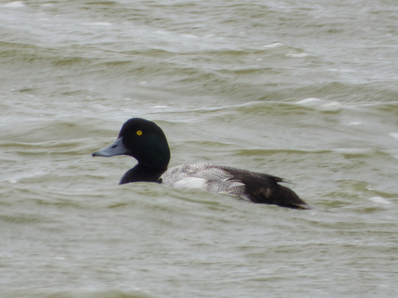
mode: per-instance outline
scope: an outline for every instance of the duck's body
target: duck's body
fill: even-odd
[[[308,209],[308,205],[303,201],[290,189],[278,184],[278,182],[288,182],[281,178],[265,174],[248,171],[230,167],[199,163],[187,163],[167,169],[170,158],[170,153],[166,138],[162,130],[153,122],[138,118],[132,118],[125,123],[120,131],[118,139],[110,146],[93,153],[93,156],[101,156],[108,157],[116,155],[130,155],[138,160],[138,165],[126,172],[122,178],[120,184],[142,181],[155,182],[179,188],[198,188],[210,191],[236,196],[255,203],[274,204],[284,207],[300,209]]]

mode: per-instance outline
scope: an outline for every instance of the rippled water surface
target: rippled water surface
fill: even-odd
[[[398,7],[395,1],[384,0],[368,1],[242,1],[32,1],[0,2],[0,234],[0,293],[2,297],[90,298],[139,297],[397,297],[398,267],[398,183]],[[138,183],[118,186],[119,178],[136,163],[132,157],[92,158],[91,153],[114,141],[122,124],[132,116],[153,120],[164,129],[172,152],[171,166],[186,162],[208,162],[276,175],[294,181],[290,186],[314,209],[305,211],[247,203],[228,196],[195,190],[175,189],[156,184]]]

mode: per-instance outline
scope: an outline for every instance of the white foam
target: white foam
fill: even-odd
[[[357,126],[364,124],[363,123],[359,121],[354,121],[347,124],[350,124],[348,125]]]
[[[4,7],[17,8],[23,7],[26,5],[22,2],[24,1],[13,1],[15,2],[10,2],[4,5]]]
[[[342,107],[342,104],[338,102],[331,102],[322,105],[318,107],[318,110],[324,112],[335,112],[339,111]]]
[[[332,68],[327,70],[331,72],[335,72],[350,73],[355,73],[355,71],[348,69],[338,69]]]
[[[168,106],[163,106],[160,105],[151,107],[152,108],[168,108]]]
[[[369,200],[375,203],[386,205],[388,205],[392,204],[391,202],[387,200],[382,197],[378,196],[373,197],[369,198]]]
[[[299,104],[308,105],[312,105],[322,102],[323,100],[319,98],[309,98],[296,102]]]
[[[157,31],[154,32],[160,34],[169,35],[170,33],[171,32],[161,30],[159,30]]]
[[[305,105],[308,106],[316,108],[318,111],[325,112],[335,112],[339,111],[342,107],[342,104],[339,102],[330,102],[326,100],[318,98],[308,98],[297,102],[297,104]]]
[[[360,154],[364,154],[368,153],[372,151],[372,149],[368,148],[335,148],[337,149],[333,149],[333,151],[338,153],[345,154],[349,154],[353,155]]]
[[[390,135],[388,136],[392,136],[391,137],[398,140],[398,133],[392,132],[388,134]]]
[[[308,54],[304,53],[297,53],[295,54],[291,53],[286,55],[288,57],[296,58],[300,58],[308,56]]]
[[[281,43],[275,43],[268,45],[264,45],[263,48],[274,48],[284,45]]]
[[[195,39],[200,38],[198,36],[190,34],[185,34],[181,36],[188,38]]]
[[[8,182],[12,184],[18,183],[17,182],[17,180],[13,179],[8,180]]]
[[[96,22],[92,23],[83,23],[83,25],[87,25],[102,26],[110,26],[113,24],[106,22]]]

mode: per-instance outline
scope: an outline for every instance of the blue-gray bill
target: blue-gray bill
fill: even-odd
[[[119,138],[113,143],[109,146],[101,149],[93,153],[92,154],[93,157],[97,156],[106,157],[110,157],[118,155],[123,155],[128,154],[129,150],[127,149],[123,143],[123,137]]]

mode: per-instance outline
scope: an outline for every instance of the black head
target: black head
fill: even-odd
[[[119,134],[119,138],[123,138],[123,143],[128,150],[129,150],[128,155],[132,156],[138,160],[142,164],[150,166],[163,166],[167,167],[170,159],[170,150],[164,133],[160,127],[154,123],[154,122],[139,118],[132,118],[125,122]]]
[[[112,144],[110,146],[93,153],[93,156],[103,156],[107,157],[117,155],[128,155],[137,159],[140,165],[158,168],[166,169],[170,159],[170,152],[167,140],[161,128],[157,125],[154,122],[139,118],[132,118],[124,123],[121,129],[117,140]]]

